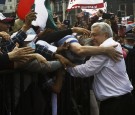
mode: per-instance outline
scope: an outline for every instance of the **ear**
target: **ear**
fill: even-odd
[[[108,38],[109,36],[109,34],[107,33],[105,33],[105,37]]]

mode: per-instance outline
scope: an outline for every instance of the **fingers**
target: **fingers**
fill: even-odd
[[[109,54],[112,55],[110,57],[116,62],[120,61],[121,59],[122,57],[123,59],[123,54],[121,52],[117,51],[113,54]]]
[[[90,35],[90,31],[86,29],[83,29],[83,34],[85,34]]]
[[[19,44],[17,42],[16,45],[17,49],[19,46]]]
[[[6,40],[9,40],[10,38],[10,36],[9,35],[5,35],[2,37]]]
[[[78,27],[73,27],[72,31],[73,29],[73,32],[79,33],[86,34],[90,36],[91,32],[88,30],[84,28]]]
[[[10,39],[10,35],[7,33],[3,31],[1,33],[2,38],[6,40],[9,40]]]
[[[19,55],[23,55],[33,53],[35,50],[30,47],[25,47],[23,48],[19,48],[17,52],[21,54]]]
[[[37,13],[33,11],[32,11],[28,13],[25,18],[25,23],[29,23],[28,24],[32,22],[30,21],[36,20],[36,15]]]

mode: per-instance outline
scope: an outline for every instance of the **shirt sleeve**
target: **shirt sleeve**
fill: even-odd
[[[20,46],[23,44],[24,40],[27,36],[26,33],[21,30],[17,33],[18,34],[11,39],[7,41],[3,41],[1,45],[1,49],[3,53],[7,53],[13,50],[17,42],[18,43],[19,43]]]
[[[77,66],[72,68],[72,67],[67,69],[67,71],[72,75],[70,76],[79,77],[89,77],[99,72],[100,70],[101,72],[101,69],[105,66],[106,62],[108,59],[108,57],[103,55],[99,55],[95,56],[92,56],[88,61],[87,60],[85,64],[77,65]]]
[[[40,54],[46,58],[48,60],[52,59],[54,53],[52,51],[48,50],[48,48],[44,46],[37,44],[36,43],[36,48],[35,52]]]
[[[52,33],[48,34],[47,34],[43,36],[38,38],[37,40],[41,40],[45,41],[49,43],[57,42],[58,41],[67,35],[68,35],[72,34],[72,30],[70,29],[66,29],[68,30],[56,31]]]

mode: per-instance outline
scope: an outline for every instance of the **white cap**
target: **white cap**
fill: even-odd
[[[23,41],[33,41],[35,39],[36,35],[37,34],[31,34],[27,35],[26,39]]]
[[[3,20],[7,18],[1,13],[0,14],[0,20]]]

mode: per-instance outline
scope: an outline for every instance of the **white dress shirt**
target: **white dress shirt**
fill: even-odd
[[[127,74],[126,69],[124,58],[123,58],[118,62],[114,62],[112,59],[105,55],[95,55],[97,56],[93,56],[84,64],[79,65],[73,68],[68,68],[67,70],[72,76],[79,77],[89,77],[93,75],[94,75],[93,89],[97,99],[101,101],[107,99],[111,97],[116,97],[125,94],[129,92],[133,89],[133,86],[132,86]],[[113,38],[109,38],[103,42],[100,46],[101,46],[105,47],[114,45],[118,44],[118,46],[116,48],[116,50],[121,52],[122,54],[122,49],[120,44],[112,39]]]

